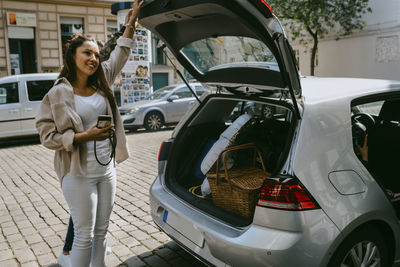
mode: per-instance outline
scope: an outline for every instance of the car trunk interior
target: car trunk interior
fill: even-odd
[[[201,185],[206,177],[202,172],[200,166],[205,156],[221,134],[234,123],[236,119],[243,115],[251,118],[234,136],[229,142],[229,146],[233,146],[248,143],[255,143],[259,149],[267,172],[273,175],[281,171],[288,156],[294,130],[297,120],[293,118],[292,107],[286,101],[267,100],[260,102],[261,97],[256,97],[257,101],[249,97],[211,95],[206,98],[200,106],[187,121],[175,139],[169,155],[165,178],[167,187],[177,195],[191,205],[233,226],[246,226],[252,222],[252,218],[245,218],[227,211],[214,205],[211,198],[200,198],[188,190],[193,187]],[[232,156],[231,164],[238,168],[252,163],[248,152],[242,151]],[[199,187],[196,194],[202,194]],[[261,168],[259,160],[256,165]]]

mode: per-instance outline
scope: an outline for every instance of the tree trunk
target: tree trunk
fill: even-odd
[[[311,52],[311,59],[310,70],[311,76],[314,76],[315,74],[315,62],[316,54],[318,50],[318,37],[317,33],[313,33],[311,29],[309,28],[307,28],[307,30],[313,38],[313,46]]]

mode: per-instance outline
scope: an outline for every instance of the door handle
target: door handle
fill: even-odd
[[[13,110],[9,110],[8,113],[13,114],[19,113],[19,109],[15,109]]]
[[[190,105],[194,104],[194,101],[190,101],[189,104]]]
[[[24,108],[23,111],[28,112],[34,110],[31,108]]]

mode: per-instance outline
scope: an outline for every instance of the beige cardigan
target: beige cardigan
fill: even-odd
[[[64,78],[60,78],[45,96],[42,101],[39,112],[36,117],[36,127],[39,133],[41,143],[47,148],[55,150],[54,167],[57,175],[61,183],[64,176],[68,173],[78,176],[86,176],[86,144],[73,144],[74,134],[84,131],[82,120],[76,112],[73,89],[68,80]],[[110,86],[114,81],[116,77],[126,62],[130,53],[130,48],[134,46],[134,42],[131,39],[120,37],[117,42],[117,46],[108,60],[102,63],[105,76]],[[116,124],[115,129],[117,140],[115,161],[119,163],[123,161],[129,157],[129,153],[123,126],[119,113],[117,112]],[[107,114],[112,115],[111,107],[109,101],[105,98],[107,106]]]

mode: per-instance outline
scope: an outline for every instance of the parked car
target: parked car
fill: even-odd
[[[206,1],[152,0],[143,7],[139,22],[162,40],[184,68],[200,82],[216,90],[194,106],[181,120],[168,140],[161,145],[158,162],[158,175],[150,189],[151,214],[155,224],[187,251],[208,265],[219,266],[389,266],[400,261],[400,240],[399,205],[395,193],[400,192],[397,166],[400,161],[399,145],[400,103],[400,81],[395,81],[343,78],[326,78],[300,77],[292,51],[281,25],[265,1],[255,0]],[[231,211],[229,204],[238,198],[236,186],[217,196],[223,196],[229,208],[221,208],[212,190],[211,197],[197,191],[198,186],[205,183],[206,175],[198,168],[216,143],[241,115],[251,116],[252,124],[242,128],[227,143],[231,145],[254,143],[260,149],[267,176],[254,195],[246,203],[255,200],[251,216],[245,217]],[[355,144],[354,139],[364,139],[367,132],[370,149],[368,164],[364,165],[357,153],[364,144]],[[270,112],[286,111],[283,116],[266,116],[262,108],[245,109],[250,106],[278,107]],[[371,115],[366,107],[388,102],[378,107],[379,112]],[[278,69],[264,67],[264,62],[277,63]],[[377,177],[371,174],[371,167],[386,175]],[[244,167],[234,157],[230,166]],[[261,160],[257,160],[254,167],[261,167]],[[250,172],[244,172],[240,177],[250,176]]]
[[[37,74],[26,74],[9,76],[0,78],[0,138],[23,136],[30,135],[36,135],[37,133],[34,121],[35,116],[38,111],[41,100],[51,87],[52,87],[59,73],[41,73]]]
[[[143,127],[150,131],[155,131],[160,129],[165,125],[176,124],[190,108],[195,103],[196,99],[185,84],[176,84],[157,89],[152,95],[148,96],[145,100],[139,101],[129,105],[125,105],[119,108],[125,129],[134,131],[139,128]],[[198,96],[202,96],[207,90],[199,83],[192,83],[189,84]]]

